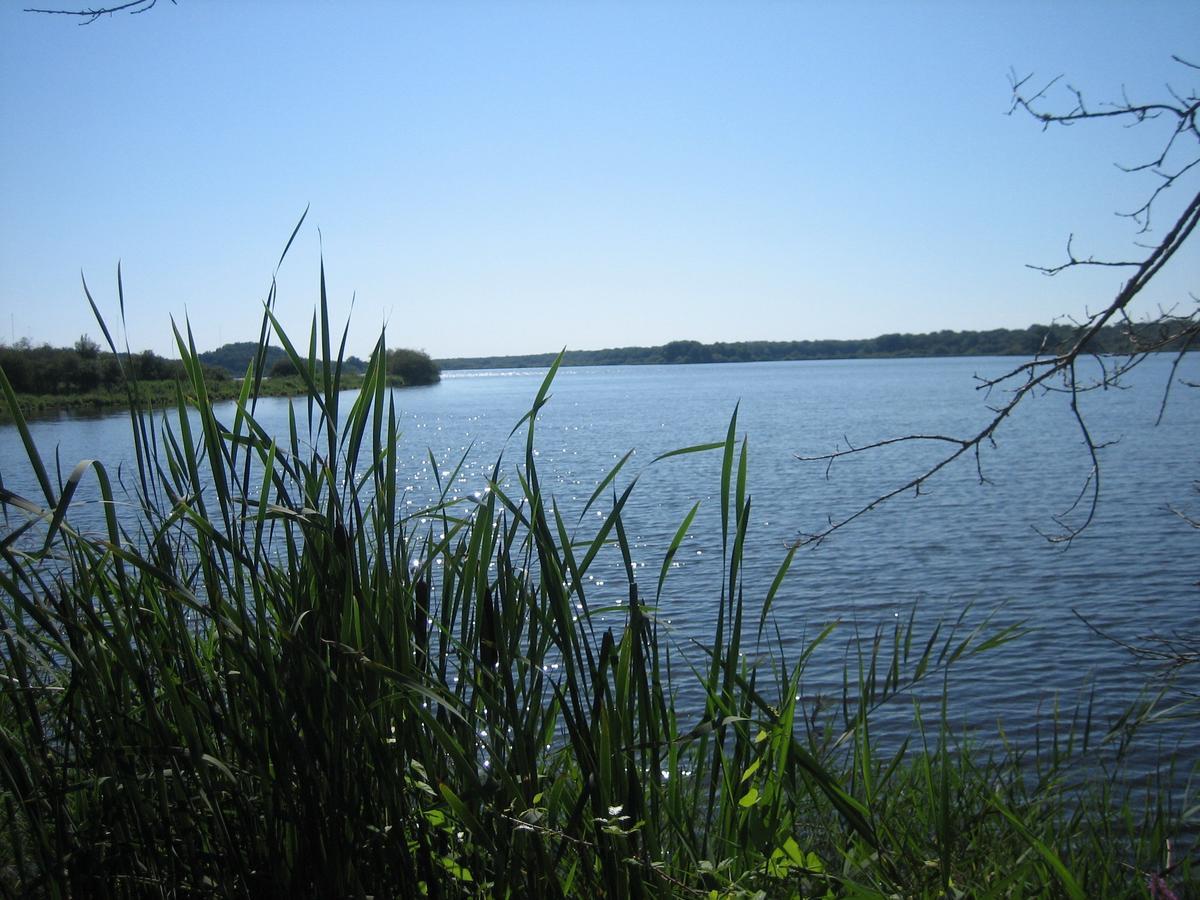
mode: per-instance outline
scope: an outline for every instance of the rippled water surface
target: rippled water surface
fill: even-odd
[[[829,621],[841,621],[803,689],[810,695],[838,689],[848,638],[917,613],[923,632],[971,607],[970,622],[994,612],[997,622],[1026,621],[1029,635],[969,662],[952,681],[956,715],[988,731],[998,719],[1014,734],[1028,728],[1051,696],[1070,707],[1094,687],[1101,716],[1113,716],[1144,684],[1148,673],[1074,614],[1123,639],[1197,629],[1198,534],[1175,511],[1198,517],[1200,390],[1176,383],[1162,425],[1154,426],[1171,361],[1149,360],[1123,390],[1095,391],[1080,400],[1097,442],[1113,442],[1101,452],[1101,504],[1092,526],[1067,548],[1039,537],[1076,498],[1091,466],[1063,395],[1031,397],[981,457],[986,484],[968,459],[935,476],[919,498],[907,493],[817,547],[798,553],[772,610],[784,645],[793,655]],[[710,634],[722,580],[719,505],[720,453],[712,452],[650,462],[671,449],[723,439],[736,405],[738,435],[748,439],[752,517],[746,567],[747,601],[757,608],[792,541],[904,482],[946,447],[899,446],[824,466],[795,458],[909,433],[968,435],[989,420],[988,398],[975,389],[974,375],[997,374],[1016,362],[999,358],[803,362],[563,369],[537,422],[539,474],[572,522],[607,471],[631,448],[635,454],[614,483],[620,489],[640,478],[624,514],[643,596],[653,596],[666,546],[695,500],[702,506],[666,580],[660,612],[681,644]],[[446,372],[441,385],[396,392],[403,432],[399,457],[407,511],[420,510],[467,455],[450,494],[463,497],[483,489],[502,450],[501,481],[523,460],[523,434],[506,444],[510,431],[531,404],[545,370]],[[130,459],[127,416],[39,420],[31,428],[44,456],[59,455],[65,475],[79,458],[99,457],[113,470]],[[0,465],[7,488],[36,496],[15,428],[0,426]],[[599,568],[587,596],[594,606],[624,602],[629,591],[615,557]],[[286,434],[287,400],[260,402],[259,421]],[[1176,377],[1200,382],[1200,354],[1191,354]],[[581,538],[600,522],[602,503],[578,526]]]

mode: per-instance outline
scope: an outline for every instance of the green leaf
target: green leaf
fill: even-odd
[[[677,530],[665,556],[660,572],[656,594],[656,603],[661,594],[666,576],[673,558],[686,535],[696,514],[701,501],[697,501],[693,506]]]
[[[652,464],[662,460],[676,456],[718,449],[725,447],[725,441],[709,443],[671,450],[656,457],[651,461]]]
[[[470,871],[455,860],[447,856],[442,856],[439,861],[443,868],[453,877],[464,882],[473,882],[474,880]]]
[[[782,849],[795,864],[799,865],[803,865],[805,861],[804,855],[799,846],[793,837],[788,837],[782,845]]]
[[[1073,875],[1055,852],[1033,834],[1017,816],[1000,802],[998,798],[993,798],[989,803],[1006,818],[1018,832],[1055,872],[1068,895],[1074,900],[1085,900],[1085,893]]]
[[[755,760],[745,771],[741,776],[740,783],[743,783],[753,776],[761,766],[762,761],[761,757]]]

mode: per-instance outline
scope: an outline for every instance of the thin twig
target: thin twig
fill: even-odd
[[[23,12],[53,15],[63,15],[80,17],[86,20],[78,23],[82,25],[90,24],[102,16],[109,15],[126,10],[131,14],[138,14],[151,10],[156,4],[158,0],[130,0],[127,2],[109,7],[76,10],[60,9],[26,8]],[[171,0],[171,4],[176,4],[176,0]]]

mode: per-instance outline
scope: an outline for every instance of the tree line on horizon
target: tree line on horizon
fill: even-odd
[[[684,339],[657,346],[612,348],[597,350],[566,350],[561,364],[570,366],[641,365],[877,358],[979,356],[1029,356],[1050,353],[1070,344],[1080,333],[1076,326],[1064,324],[1032,325],[1024,329],[995,329],[983,331],[941,331],[917,334],[888,333],[871,339],[843,340],[751,341],[703,343]],[[1150,322],[1127,326],[1109,326],[1101,330],[1085,347],[1087,353],[1126,354],[1159,344],[1163,338],[1161,323]],[[558,353],[445,358],[436,361],[444,369],[515,368],[550,366]],[[1177,342],[1167,342],[1160,350],[1182,349]]]
[[[393,348],[386,351],[386,372],[391,386],[419,386],[435,384],[440,381],[440,368],[425,352],[406,348]],[[220,367],[232,374],[243,375],[257,352],[257,345],[251,342],[239,342],[197,355],[202,363]],[[298,374],[294,363],[281,348],[271,346],[266,348],[265,368],[269,377],[290,377]],[[361,375],[367,371],[368,363],[357,356],[349,356],[342,361],[342,370],[350,374]]]
[[[85,333],[70,347],[54,347],[48,344],[36,345],[26,338],[8,346],[0,341],[0,366],[16,394],[65,396],[117,390],[129,379],[141,382],[185,381],[189,377],[181,361],[165,358],[150,350],[117,354],[104,350]],[[257,350],[255,342],[236,342],[197,355],[209,383],[244,377]],[[387,351],[387,373],[395,385],[433,385],[440,380],[440,368],[424,351],[396,348]],[[297,374],[282,348],[267,347],[264,372],[270,377],[284,377]],[[362,375],[366,370],[367,362],[352,356],[343,361],[343,369],[350,374]]]
[[[941,331],[918,334],[886,334],[870,339],[846,340],[754,341],[703,343],[684,339],[657,346],[565,351],[562,365],[573,366],[681,364],[804,360],[964,356],[1029,356],[1054,352],[1077,339],[1078,329],[1072,325],[1057,324],[982,331]],[[26,338],[10,346],[0,342],[0,365],[17,394],[65,395],[115,389],[125,382],[120,359],[84,334],[72,347],[35,346]],[[441,369],[549,367],[558,353],[447,358],[434,360],[422,351],[400,348],[388,351],[387,373],[403,385],[425,385],[438,383]],[[1084,349],[1087,353],[1126,354],[1157,345],[1164,351],[1183,349],[1178,340],[1164,343],[1161,323],[1150,322],[1133,325],[1109,326],[1097,333]],[[210,381],[221,381],[245,375],[257,346],[254,342],[233,342],[197,355]],[[121,355],[132,378],[141,381],[183,380],[186,376],[182,364],[148,350]],[[269,377],[296,374],[284,352],[278,347],[267,347],[265,366]],[[353,374],[364,374],[368,363],[355,355],[344,359],[343,370]]]
[[[0,344],[0,367],[17,394],[58,395],[84,394],[95,391],[115,390],[125,383],[127,377],[140,381],[182,381],[188,378],[182,362],[165,358],[150,350],[120,355],[102,351],[100,345],[85,334],[71,347],[54,347],[48,344],[34,345],[26,338],[12,345]],[[205,365],[205,376],[211,381],[226,381],[231,376],[222,368]]]

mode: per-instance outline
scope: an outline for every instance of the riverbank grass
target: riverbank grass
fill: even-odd
[[[160,409],[174,407],[179,390],[183,390],[185,402],[195,406],[196,399],[189,383],[168,379],[138,381],[121,389],[100,389],[76,393],[58,394],[13,393],[11,397],[0,398],[0,421],[13,421],[13,408],[19,409],[23,417],[39,417],[64,412],[74,414],[105,413],[125,409],[130,405],[130,390],[136,391],[135,405]],[[306,382],[297,375],[265,377],[257,386],[256,397],[303,397],[307,390]],[[231,401],[238,398],[242,390],[242,379],[206,380],[206,391],[209,402]],[[343,390],[355,390],[362,386],[362,377],[352,373],[343,373],[341,383]],[[389,382],[390,386],[404,386],[403,380],[392,377]]]

